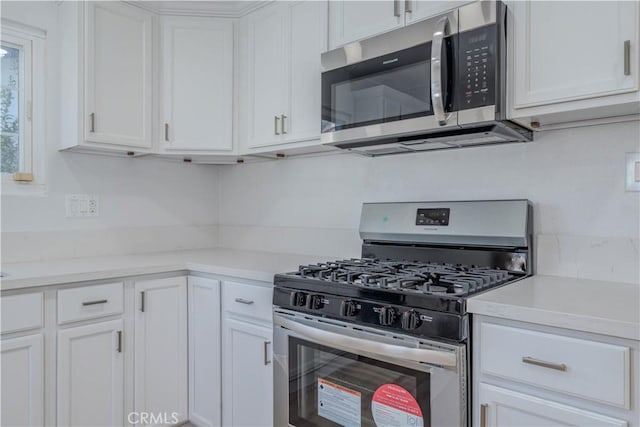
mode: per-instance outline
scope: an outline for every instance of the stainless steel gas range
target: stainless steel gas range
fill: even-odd
[[[298,271],[276,275],[274,293],[274,421],[276,426],[466,426],[471,424],[469,410],[470,322],[465,303],[468,297],[515,281],[532,274],[532,208],[528,200],[502,200],[498,201],[383,203],[363,204],[359,235],[363,238],[362,258],[300,266]]]

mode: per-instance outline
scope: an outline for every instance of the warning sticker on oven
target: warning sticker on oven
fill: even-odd
[[[402,387],[395,384],[386,384],[379,387],[375,392],[372,399],[372,411],[374,420],[377,427],[424,427],[423,414],[417,402],[411,393]]]
[[[318,377],[318,415],[346,427],[361,427],[361,393]]]

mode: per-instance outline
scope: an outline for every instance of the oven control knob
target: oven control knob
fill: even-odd
[[[351,317],[357,315],[359,311],[357,304],[353,301],[349,300],[345,300],[341,302],[340,311],[341,316]]]
[[[307,308],[315,310],[323,307],[323,299],[321,295],[310,295],[307,299]]]
[[[414,310],[410,310],[403,313],[401,319],[401,325],[403,329],[408,330],[413,330],[418,328],[421,324],[420,316],[419,313]]]
[[[290,295],[290,305],[294,307],[298,307],[305,306],[306,302],[306,294],[303,292],[299,292],[295,291],[297,292],[292,292]]]
[[[396,311],[393,307],[387,306],[385,307],[381,307],[379,313],[379,321],[380,325],[385,326],[390,326],[395,322],[397,315]]]

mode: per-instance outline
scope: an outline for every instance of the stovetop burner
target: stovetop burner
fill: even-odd
[[[409,293],[431,295],[449,294],[459,296],[465,296],[484,289],[502,284],[511,280],[514,276],[507,271],[472,265],[468,266],[460,264],[434,263],[428,263],[387,260],[364,259],[352,259],[300,266],[297,272],[292,274],[300,277],[349,286],[357,286],[382,290],[404,291]]]

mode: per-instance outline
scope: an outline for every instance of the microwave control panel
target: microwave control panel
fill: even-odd
[[[495,76],[496,70],[496,25],[491,25],[460,33],[458,50],[459,54],[458,105],[460,110],[475,108],[490,105],[494,105],[496,96],[496,80]]]

